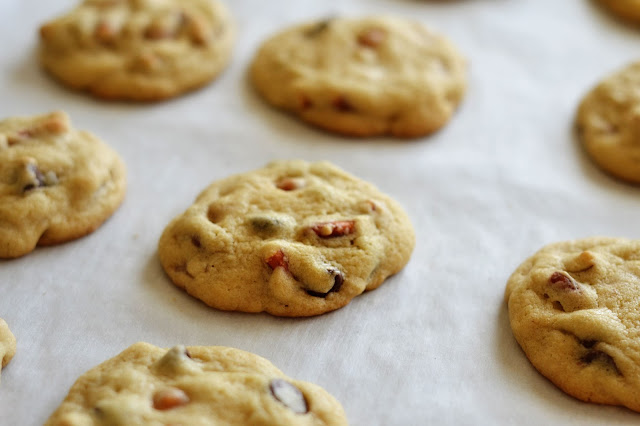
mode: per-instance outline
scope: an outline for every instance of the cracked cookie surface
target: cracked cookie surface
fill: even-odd
[[[113,213],[122,202],[126,187],[125,167],[119,156],[110,148],[90,133],[74,129],[65,113],[55,112],[47,115],[31,117],[16,117],[0,121],[0,258],[12,258],[24,255],[32,251],[36,245],[53,245],[81,237],[95,230]]]
[[[577,116],[577,127],[580,139],[586,151],[591,158],[601,169],[618,178],[635,183],[640,183],[640,62],[635,62],[607,77],[586,95],[579,106]]]
[[[636,23],[640,23],[640,0],[599,0],[597,1],[610,11],[615,14],[619,17],[629,22]]]
[[[264,42],[256,54],[251,67],[251,78],[256,89],[270,104],[298,115],[302,120],[328,130],[351,136],[391,135],[401,137],[417,137],[437,131],[449,120],[463,97],[466,84],[466,62],[450,42],[414,21],[389,17],[370,17],[360,19],[336,18],[302,24],[279,33]]]
[[[585,239],[552,244],[543,248],[519,266],[509,279],[505,293],[512,330],[516,339],[535,368],[565,392],[583,401],[624,406],[640,412],[640,287],[640,240],[629,240],[621,238],[591,237]]]
[[[165,99],[202,86],[216,77],[228,63],[231,53],[234,34],[228,10],[218,0],[85,0],[71,12],[43,25],[40,30],[41,45],[40,56],[43,67],[66,85],[76,89],[85,90],[100,98],[150,101]]]
[[[45,426],[66,425],[110,425],[114,426],[159,425],[268,425],[335,426],[348,424],[341,404],[325,390],[314,384],[289,378],[269,361],[251,353],[227,347],[203,346],[186,347],[177,346],[167,350],[145,343],[136,343],[115,357],[90,370],[78,379],[61,405],[46,422]]]
[[[11,360],[15,354],[16,350],[16,340],[14,336],[10,330],[6,322],[0,317],[0,370],[6,366]]]
[[[341,307],[366,290],[375,289],[389,276],[399,271],[408,261],[415,243],[414,231],[406,214],[397,203],[370,184],[354,177],[327,162],[311,163],[295,160],[274,162],[259,170],[229,177],[213,183],[199,195],[195,203],[168,225],[159,241],[159,255],[163,268],[175,284],[211,306],[219,309],[252,312],[264,311],[281,316],[305,316],[318,315]]]

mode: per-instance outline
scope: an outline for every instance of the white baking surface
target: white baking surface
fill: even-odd
[[[232,64],[218,81],[198,92],[159,104],[106,103],[64,89],[39,70],[35,54],[39,24],[68,10],[76,0],[0,0],[0,117],[35,114],[61,108],[69,112],[75,125],[99,135],[122,155],[128,167],[129,188],[125,202],[110,220],[88,237],[55,247],[41,248],[20,259],[0,262],[0,312],[18,339],[17,355],[3,372],[0,388],[0,425],[36,425],[44,422],[80,374],[141,339],[157,345],[224,345],[244,349],[266,357],[292,377],[317,383],[341,400],[352,425],[445,425],[638,424],[640,416],[626,409],[586,404],[563,394],[532,368],[511,334],[503,294],[506,280],[519,263],[549,242],[595,235],[640,237],[637,216],[640,206],[640,189],[613,180],[595,169],[578,147],[571,130],[575,108],[582,95],[603,76],[637,58],[640,30],[624,26],[587,0],[478,0],[433,2],[401,0],[283,1],[227,0],[237,20],[238,36]],[[415,226],[418,242],[409,266],[375,291],[360,296],[338,311],[310,319],[282,319],[263,314],[230,313],[213,310],[174,287],[163,273],[155,247],[165,225],[188,206],[200,190],[215,179],[257,168],[279,157],[330,160],[393,196],[405,207]],[[460,109],[443,132],[414,141],[345,139],[313,129],[265,105],[247,85],[246,69],[261,40],[281,28],[309,17],[386,13],[413,17],[449,36],[469,58],[469,89]]]

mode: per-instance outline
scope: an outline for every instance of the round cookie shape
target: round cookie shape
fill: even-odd
[[[94,231],[116,210],[123,200],[126,189],[126,174],[124,164],[116,152],[90,133],[73,129],[66,113],[56,112],[46,115],[31,117],[15,117],[0,121],[0,258],[15,258],[29,253],[38,245],[53,245],[81,237]]]
[[[14,336],[11,332],[6,322],[0,317],[0,370],[6,366],[11,360],[15,354],[16,350],[16,340]]]
[[[640,23],[640,0],[599,0],[599,4],[600,3],[610,11],[619,17],[623,19],[632,23]]]
[[[331,131],[352,136],[392,135],[399,137],[417,137],[431,133],[442,127],[452,116],[464,94],[466,83],[466,62],[450,42],[414,21],[390,17],[369,17],[360,19],[334,18],[302,24],[286,30],[268,39],[256,53],[250,72],[254,87],[270,104],[298,115],[304,121]]]
[[[46,422],[44,426],[81,425],[102,425],[119,426],[183,424],[193,426],[218,425],[238,425],[285,426],[289,425],[314,426],[347,425],[345,413],[339,402],[319,386],[289,378],[266,359],[244,351],[227,347],[177,346],[167,350],[145,343],[136,343],[115,357],[90,370],[78,379],[61,405]]]
[[[505,295],[512,329],[515,337],[533,366],[563,391],[583,401],[624,406],[640,412],[640,313],[638,306],[640,299],[640,241],[620,238],[593,237],[584,239],[557,243],[546,246],[520,265],[508,280]]]
[[[577,128],[581,142],[591,159],[603,170],[616,177],[632,183],[640,183],[640,62],[635,62],[606,78],[586,95],[579,106],[577,114]]]
[[[40,57],[43,67],[64,84],[74,89],[85,90],[100,98],[142,101],[154,101],[172,97],[200,87],[214,79],[226,66],[231,55],[234,33],[228,11],[218,0],[85,0],[71,12],[40,27],[41,44]]]
[[[229,177],[213,183],[198,196],[195,203],[168,225],[159,242],[159,256],[166,273],[176,285],[214,308],[248,312],[266,312],[280,316],[313,316],[340,308],[365,291],[377,288],[389,276],[399,271],[408,261],[415,243],[414,232],[408,217],[399,205],[372,185],[354,177],[327,162],[309,163],[299,160],[274,162],[259,170]]]

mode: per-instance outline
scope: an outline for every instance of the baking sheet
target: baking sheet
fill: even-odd
[[[640,237],[637,216],[640,206],[639,189],[616,181],[598,171],[578,148],[571,129],[575,108],[583,93],[604,75],[637,58],[640,29],[624,26],[587,0],[479,0],[437,2],[400,0],[287,1],[227,0],[238,25],[238,37],[231,65],[218,81],[198,92],[159,104],[105,103],[65,89],[46,76],[38,67],[35,52],[38,25],[72,7],[76,0],[1,0],[0,5],[0,116],[30,115],[64,108],[78,128],[93,131],[117,150],[127,163],[129,187],[125,203],[107,223],[89,236],[63,245],[40,249],[20,259],[0,262],[0,312],[18,339],[17,355],[3,373],[0,388],[0,425],[40,425],[58,405],[77,376],[139,340],[159,345],[227,345],[265,356],[292,377],[317,383],[341,400],[352,425],[577,424],[638,424],[640,416],[626,409],[585,404],[562,393],[533,369],[511,335],[503,296],[505,281],[518,264],[546,243],[595,235]],[[309,319],[282,319],[263,314],[230,313],[213,310],[174,287],[160,268],[155,245],[165,225],[190,204],[198,192],[213,180],[256,168],[279,158],[330,160],[393,196],[405,207],[417,231],[417,245],[409,266],[378,289],[354,299],[350,305],[332,313]],[[285,26],[313,17],[386,13],[412,17],[447,35],[469,59],[469,88],[460,110],[446,128],[434,136],[411,141],[388,139],[352,140],[321,132],[269,108],[250,90],[245,71],[260,40]]]

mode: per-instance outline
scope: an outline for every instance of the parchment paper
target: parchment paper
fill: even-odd
[[[292,377],[318,383],[341,401],[352,425],[443,425],[638,424],[640,415],[626,409],[586,404],[567,396],[534,370],[512,337],[503,295],[506,280],[517,265],[547,243],[594,235],[640,237],[637,217],[640,206],[640,189],[609,178],[592,165],[577,145],[571,128],[576,106],[583,94],[602,77],[639,57],[640,29],[624,25],[587,0],[472,0],[460,1],[344,0],[337,2],[318,0],[227,0],[237,22],[238,37],[231,65],[218,81],[198,92],[159,104],[107,103],[62,88],[39,69],[35,53],[39,24],[70,9],[76,0],[1,0],[0,5],[0,117],[67,110],[76,127],[94,132],[117,150],[127,163],[129,188],[125,202],[115,215],[93,234],[73,242],[36,251],[20,259],[0,262],[0,312],[18,339],[17,355],[3,372],[0,388],[0,425],[37,425],[45,421],[80,374],[140,340],[167,347],[175,344],[232,346],[263,355]],[[160,267],[155,246],[166,223],[189,206],[199,191],[215,179],[261,167],[268,161],[281,158],[326,159],[375,184],[406,207],[417,232],[417,245],[409,266],[378,289],[355,299],[350,305],[332,313],[309,319],[282,319],[263,314],[230,313],[213,310],[173,286]],[[388,139],[356,140],[327,135],[263,104],[247,83],[246,68],[261,40],[283,27],[308,18],[381,13],[412,17],[447,35],[469,57],[469,88],[462,106],[448,126],[436,135],[412,141]]]

